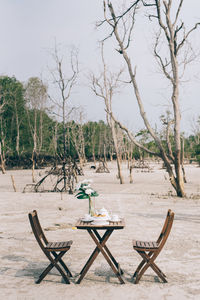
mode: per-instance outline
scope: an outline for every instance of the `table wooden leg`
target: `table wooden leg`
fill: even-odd
[[[121,269],[119,264],[115,259],[113,255],[112,255],[110,251],[106,245],[104,245],[104,248],[107,253],[111,259],[112,261],[115,265],[118,270],[119,273],[123,275],[124,273],[122,269]],[[94,230],[95,235],[96,235],[100,242],[102,239],[102,238],[98,232],[97,230]]]
[[[125,283],[121,276],[120,272],[118,270],[118,264],[115,259],[113,260],[116,262],[117,266],[113,262],[110,256],[109,257],[109,253],[111,254],[107,247],[106,247],[108,251],[105,251],[105,245],[106,241],[105,240],[108,235],[108,238],[111,234],[113,230],[110,230],[108,229],[105,234],[103,239],[99,236],[100,238],[100,242],[98,236],[96,238],[95,234],[97,234],[91,230],[88,230],[89,233],[92,238],[100,251],[112,269],[115,274],[118,278],[121,284],[123,284]]]
[[[100,251],[101,250],[97,247],[96,247],[86,263],[81,271],[79,275],[79,277],[76,283],[79,284],[80,284],[80,283],[84,277],[94,261],[98,255]],[[101,239],[102,240],[102,244],[105,245],[105,244],[112,232],[111,231],[108,235],[107,232],[108,231],[106,231]],[[88,232],[90,231],[88,230],[87,230]]]

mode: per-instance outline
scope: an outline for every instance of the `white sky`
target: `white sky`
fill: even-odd
[[[52,63],[49,53],[54,46],[55,40],[64,47],[75,45],[79,50],[79,60],[82,72],[82,76],[72,96],[71,103],[84,106],[88,120],[93,120],[105,119],[104,109],[101,100],[96,98],[87,85],[86,77],[88,70],[99,71],[101,64],[100,54],[97,41],[106,36],[105,28],[95,30],[95,22],[103,19],[102,0],[96,0],[0,0],[0,75],[14,76],[19,80],[23,82],[34,76],[41,76],[46,79],[47,69]],[[151,47],[153,40],[151,25],[143,15],[139,19],[135,39],[129,53],[132,59],[137,66],[138,82],[144,102],[145,109],[153,127],[160,116],[167,108],[169,88],[167,82],[162,80],[151,53]],[[182,129],[186,132],[191,132],[191,123],[200,113],[200,56],[196,61],[189,65],[186,80],[181,87],[181,93]],[[141,120],[132,90],[127,88],[122,91],[114,100],[114,109],[120,120],[133,129],[137,130],[144,127]],[[185,0],[183,10],[183,17],[189,28],[195,23],[200,21],[200,0]],[[106,47],[106,61],[116,70],[124,63],[120,55],[115,51],[116,45],[110,41]],[[200,28],[192,35],[192,42],[199,53],[200,38]],[[121,0],[114,0],[113,3],[121,3]]]

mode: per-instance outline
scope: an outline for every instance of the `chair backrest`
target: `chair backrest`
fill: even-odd
[[[34,211],[28,214],[29,218],[32,229],[33,232],[38,243],[44,252],[44,247],[48,242],[41,227],[38,217],[37,212],[35,209]]]
[[[166,242],[167,239],[170,233],[172,226],[174,218],[174,212],[170,211],[172,210],[170,208],[167,213],[167,214],[162,230],[158,239],[157,242],[159,244],[159,248],[162,249],[162,248]]]

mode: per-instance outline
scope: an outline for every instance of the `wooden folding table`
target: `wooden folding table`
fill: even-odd
[[[87,231],[93,240],[96,245],[96,247],[89,258],[79,275],[79,277],[76,283],[79,284],[82,280],[98,255],[101,252],[104,257],[108,263],[119,280],[121,284],[125,283],[122,277],[123,273],[122,269],[121,269],[119,264],[115,259],[106,245],[106,243],[109,238],[114,230],[117,230],[122,229],[125,227],[125,223],[123,219],[119,221],[115,222],[109,222],[109,224],[105,225],[94,225],[90,222],[84,222],[80,219],[79,219],[76,224],[77,229],[87,230]],[[105,232],[102,236],[99,234],[99,230],[105,230]]]

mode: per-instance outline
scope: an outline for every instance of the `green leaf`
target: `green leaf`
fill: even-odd
[[[95,197],[99,196],[99,195],[95,190],[91,195],[91,196]]]
[[[76,197],[80,195],[85,195],[85,193],[81,191],[80,192],[76,194]]]
[[[89,198],[88,195],[83,194],[76,197],[79,199],[88,199]]]

